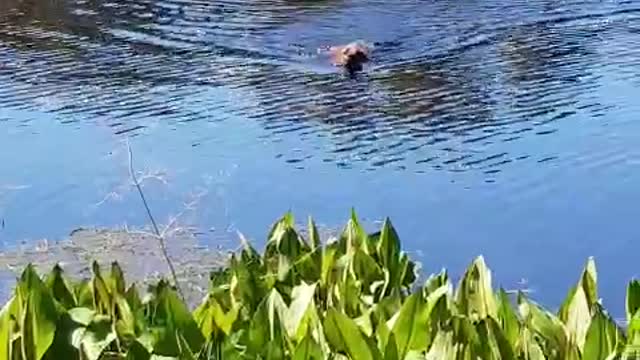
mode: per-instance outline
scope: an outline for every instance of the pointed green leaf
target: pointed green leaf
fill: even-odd
[[[398,280],[401,287],[410,288],[416,279],[417,278],[416,269],[415,263],[409,259],[409,258],[406,254],[402,254],[399,265],[400,273],[398,277]]]
[[[312,249],[315,249],[321,246],[320,236],[318,230],[315,223],[311,217],[309,217],[308,220],[308,225],[309,239]]]
[[[368,235],[362,226],[361,226],[354,209],[352,209],[351,218],[342,233],[339,239],[339,251],[343,254],[349,254],[358,249],[363,249],[367,253],[369,253],[368,244]]]
[[[14,326],[19,316],[18,304],[19,300],[18,296],[13,296],[4,306],[0,312],[0,360],[10,360],[14,358],[12,355],[12,348],[11,344],[14,336]]]
[[[384,353],[384,359],[387,360],[399,360],[401,359],[398,353],[398,346],[393,333],[390,333],[387,340]]]
[[[480,344],[483,359],[493,359],[497,360],[504,359],[515,359],[515,355],[513,346],[507,339],[502,331],[499,324],[491,317],[480,320],[476,325],[476,329],[480,339],[481,339]]]
[[[204,342],[203,336],[195,321],[185,305],[181,301],[174,290],[170,289],[168,283],[161,281],[158,285],[155,291],[156,303],[154,307],[153,318],[151,325],[161,330],[159,341],[155,344],[154,351],[155,354],[167,356],[174,356],[178,355],[178,345],[177,332],[183,334],[189,345],[191,350],[196,351],[200,349]]]
[[[111,283],[111,293],[117,294],[124,295],[126,289],[124,276],[123,272],[121,268],[117,262],[112,262],[111,267],[110,281]]]
[[[429,318],[433,308],[440,298],[447,293],[449,287],[443,286],[430,294],[426,300],[422,297],[422,292],[418,291],[408,297],[402,306],[397,317],[392,318],[392,332],[395,337],[398,348],[398,354],[400,358],[404,358],[410,350],[423,351],[427,350],[430,343],[430,325]]]
[[[625,341],[621,331],[610,316],[606,314],[600,305],[596,305],[593,317],[590,324],[586,337],[582,360],[596,360],[605,359],[615,351],[619,343]]]
[[[531,331],[523,326],[521,339],[518,343],[519,354],[521,359],[528,360],[546,360],[546,357],[540,345],[535,339]]]
[[[106,348],[116,339],[116,335],[112,330],[110,319],[104,316],[97,316],[91,324],[83,331],[81,339],[81,347],[86,359],[89,360],[99,360]]]
[[[627,322],[630,323],[632,318],[638,313],[638,309],[640,309],[640,281],[636,280],[631,280],[628,285],[626,296],[626,312]]]
[[[196,356],[194,354],[191,350],[189,344],[182,334],[182,333],[178,332],[178,334],[179,356],[178,355],[179,360],[196,360]]]
[[[327,312],[324,322],[324,331],[327,339],[334,351],[348,355],[351,359],[374,360],[374,355],[372,351],[377,349],[370,348],[361,331],[352,319],[332,308],[330,308]]]
[[[383,281],[384,277],[383,273],[374,258],[361,249],[357,249],[353,251],[352,269],[357,279],[362,285],[363,289],[370,289],[371,284],[377,281]]]
[[[287,310],[284,320],[284,324],[289,337],[297,341],[301,339],[307,332],[310,325],[309,322],[313,320],[317,319],[314,300],[313,301],[316,288],[315,284],[308,285],[303,282],[301,285],[295,287],[292,292],[292,301],[290,306]]]
[[[484,259],[481,255],[468,268],[460,282],[456,296],[456,301],[462,312],[468,316],[481,319],[490,316],[497,319],[497,306],[492,287],[491,274],[485,263]]]
[[[87,308],[81,307],[75,307],[77,308],[69,309],[68,313],[71,319],[75,322],[83,326],[88,326],[93,320],[96,315],[96,311]]]
[[[56,325],[56,329],[53,342],[45,354],[43,358],[48,360],[61,359],[80,359],[80,353],[77,348],[75,348],[70,340],[74,331],[81,326],[70,318],[69,313],[62,313]]]
[[[194,319],[202,332],[206,340],[217,339],[217,336],[222,334],[231,335],[232,327],[238,316],[239,307],[235,306],[226,312],[222,306],[215,298],[210,295],[208,295],[204,302],[194,311]]]
[[[149,360],[151,356],[144,346],[140,343],[138,341],[134,341],[129,347],[126,356],[126,360]]]
[[[277,291],[273,289],[268,297],[264,298],[253,315],[249,326],[248,335],[248,347],[254,358],[260,357],[280,356],[284,350],[286,346],[284,342],[285,334],[285,330],[282,321],[286,312],[286,305]]]
[[[390,220],[387,218],[384,222],[376,249],[377,254],[381,260],[382,265],[389,271],[391,280],[399,281],[398,275],[401,271],[399,264],[400,264],[400,255],[401,251],[399,238]],[[390,288],[398,288],[403,284],[392,283]]]
[[[77,306],[77,302],[73,288],[64,276],[62,268],[57,264],[56,264],[46,280],[46,284],[54,297],[64,308],[69,309]]]
[[[56,309],[55,301],[49,290],[38,276],[35,271],[32,265],[28,265],[22,275],[18,287],[22,297],[25,301],[21,322],[21,329],[22,335],[21,344],[27,360],[40,360],[44,355],[53,341],[56,329],[56,325],[59,315]]]
[[[322,287],[327,288],[329,284],[333,282],[333,272],[335,269],[334,265],[336,261],[337,246],[334,242],[334,244],[326,246],[322,254],[322,262],[320,283]]]
[[[456,350],[454,344],[453,333],[449,331],[439,331],[436,335],[432,344],[426,356],[426,360],[452,360],[456,359]]]
[[[124,297],[123,293],[118,292],[114,295],[114,299],[117,317],[116,325],[117,335],[122,338],[136,338],[136,318],[133,312],[128,303]]]
[[[315,360],[324,360],[325,358],[321,348],[313,339],[310,335],[306,335],[298,345],[297,345],[292,358],[294,360],[308,360],[306,359]]]
[[[105,281],[101,274],[100,268],[97,262],[95,260],[92,265],[92,269],[93,275],[91,280],[90,285],[91,294],[93,298],[93,304],[94,308],[101,314],[110,314],[111,310],[111,296]]]
[[[551,356],[555,354],[555,356],[566,355],[574,352],[575,345],[569,342],[566,335],[563,323],[553,314],[545,310],[533,302],[525,298],[523,294],[519,294],[518,299],[519,309],[525,325],[529,329],[535,334],[544,339],[545,345],[543,349],[546,356]]]
[[[504,332],[504,336],[511,345],[511,346],[515,346],[520,335],[520,322],[511,304],[511,302],[506,292],[502,289],[500,289],[498,300],[498,318],[500,325]]]
[[[597,274],[595,265],[593,258],[589,258],[578,283],[569,293],[559,312],[559,319],[564,322],[567,328],[570,340],[578,345],[581,350],[584,346],[585,337],[592,317],[591,309],[597,303]]]
[[[90,281],[82,281],[74,285],[74,292],[76,296],[77,302],[77,306],[80,307],[94,308],[94,303],[93,296],[91,288]]]

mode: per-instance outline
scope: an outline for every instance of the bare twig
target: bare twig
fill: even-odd
[[[139,181],[136,176],[133,164],[133,156],[131,147],[129,142],[127,139],[127,146],[129,158],[129,171],[132,179],[142,201],[150,221],[153,227],[154,232],[159,243],[161,250],[170,270],[174,282],[182,300],[184,301],[185,297],[181,290],[173,263],[170,258],[167,249],[165,239],[160,232],[157,224],[152,214]]]

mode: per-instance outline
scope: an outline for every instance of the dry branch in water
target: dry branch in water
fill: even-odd
[[[186,299],[179,284],[174,265],[168,253],[166,245],[165,239],[159,230],[158,226],[153,216],[141,186],[136,176],[133,164],[133,155],[130,143],[127,139],[127,146],[129,158],[129,170],[131,178],[136,188],[144,206],[147,214],[150,221],[159,244],[160,248],[170,270],[175,286],[183,301]]]

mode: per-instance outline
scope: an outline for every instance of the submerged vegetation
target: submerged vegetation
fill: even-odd
[[[242,250],[231,255],[227,266],[210,274],[209,293],[194,311],[189,310],[172,285],[162,280],[141,294],[135,285],[126,286],[122,269],[114,262],[109,272],[103,272],[97,263],[93,263],[90,280],[72,281],[58,265],[42,279],[32,265],[27,266],[18,281],[13,295],[0,311],[0,360],[81,359],[383,359],[611,359],[637,358],[640,352],[640,282],[632,281],[628,286],[626,308],[628,328],[622,329],[603,308],[598,298],[596,267],[590,258],[578,281],[557,313],[547,310],[520,292],[512,298],[504,290],[492,288],[491,275],[481,256],[473,261],[455,288],[445,270],[419,283],[414,262],[402,251],[397,234],[388,220],[376,234],[366,234],[354,213],[339,238],[322,243],[314,223],[310,219],[305,239],[294,227],[293,217],[288,213],[272,227],[262,255],[244,240]]]

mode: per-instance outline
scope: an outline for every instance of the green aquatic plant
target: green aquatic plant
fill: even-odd
[[[520,292],[513,298],[505,290],[494,288],[490,271],[481,256],[472,262],[455,287],[446,271],[431,276],[419,284],[415,263],[401,249],[400,240],[390,221],[386,220],[379,232],[368,235],[354,213],[340,236],[329,242],[321,241],[315,224],[310,219],[305,238],[295,229],[293,215],[287,214],[270,229],[264,252],[259,253],[246,240],[238,252],[231,254],[227,266],[211,273],[209,292],[196,309],[190,312],[171,283],[160,281],[142,296],[135,285],[128,285],[118,264],[114,263],[108,273],[93,263],[91,279],[73,282],[58,265],[42,279],[30,264],[18,279],[13,295],[0,312],[0,360],[81,359],[355,359],[359,360],[442,359],[634,359],[640,357],[640,282],[633,281],[628,285],[626,307],[628,327],[622,329],[604,309],[598,297],[596,265],[591,258],[558,312],[549,311]]]

